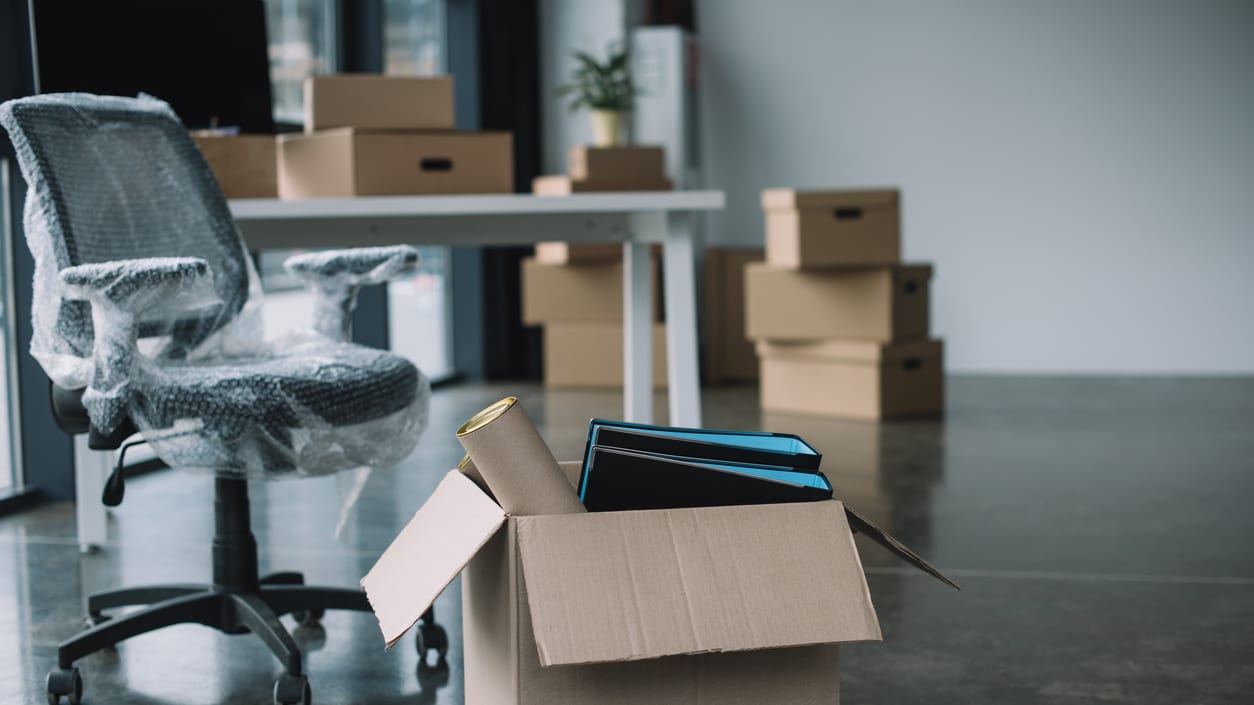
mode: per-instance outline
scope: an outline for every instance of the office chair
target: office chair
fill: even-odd
[[[92,449],[115,449],[137,432],[169,466],[214,473],[215,531],[212,547],[213,581],[208,585],[164,585],[115,590],[86,598],[88,629],[58,645],[58,667],[47,677],[48,702],[80,703],[83,684],[75,660],[134,636],[178,623],[200,623],[229,634],[254,633],[276,655],[285,671],[273,686],[275,703],[309,703],[311,695],[298,646],[278,618],[290,613],[303,625],[314,626],[326,609],[369,610],[361,590],[307,586],[298,572],[259,576],[256,543],[251,530],[247,479],[296,478],[396,463],[411,452],[426,423],[430,386],[419,370],[403,357],[346,342],[357,288],[414,272],[418,251],[404,246],[311,253],[290,258],[285,267],[315,291],[315,331],[266,343],[260,324],[260,288],[250,258],[215,179],[175,113],[159,99],[62,94],[24,98],[0,104],[0,124],[8,131],[29,189],[24,216],[26,240],[35,258],[32,352],[52,380],[54,413],[63,430],[87,434]],[[429,648],[443,656],[448,640],[429,612],[418,635],[423,664]],[[115,472],[104,492],[108,505],[122,501],[122,474]],[[142,608],[110,618],[105,611],[126,605]]]

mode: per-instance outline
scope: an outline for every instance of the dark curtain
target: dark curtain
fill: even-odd
[[[541,154],[538,0],[478,0],[478,26],[480,127],[485,130],[508,130],[514,134],[515,192],[529,192],[532,178],[539,174]],[[520,261],[532,252],[532,247],[490,247],[482,251],[484,322],[484,376],[489,379],[539,378],[541,372],[540,331],[521,324]]]

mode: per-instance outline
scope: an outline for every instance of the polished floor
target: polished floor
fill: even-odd
[[[957,378],[951,380],[946,419],[878,425],[759,413],[752,388],[710,390],[705,400],[706,426],[791,431],[811,439],[824,453],[824,467],[843,499],[877,519],[964,585],[960,594],[912,571],[875,545],[859,543],[886,639],[842,649],[843,703],[957,703],[1254,703],[1254,380],[1198,380]],[[55,503],[0,520],[0,704],[43,702],[43,676],[55,662],[55,643],[79,627],[83,594],[121,583],[206,580],[212,507],[210,478],[165,470],[131,482],[125,504],[111,513],[111,542],[98,554],[81,555],[75,545],[73,507]],[[589,416],[617,416],[621,402],[617,393],[553,392],[525,384],[455,387],[435,393],[429,432],[403,467],[373,477],[339,539],[334,536],[340,499],[334,479],[255,485],[253,513],[264,568],[303,570],[311,582],[353,586],[461,452],[452,432],[470,414],[505,394],[519,394],[560,458],[578,456]],[[181,625],[139,638],[80,661],[88,703],[268,703],[278,665],[251,636],[222,636],[203,627]],[[419,677],[411,640],[387,652],[370,615],[331,614],[321,630],[300,632],[316,703],[461,703],[462,690],[457,583],[438,601],[439,617],[454,637],[448,673]]]

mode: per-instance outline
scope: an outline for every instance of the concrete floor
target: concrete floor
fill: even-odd
[[[859,542],[886,640],[842,649],[842,681],[845,703],[1254,703],[1254,380],[1195,380],[952,378],[947,419],[878,425],[760,414],[752,388],[710,390],[705,401],[706,426],[796,432],[817,444],[839,497],[878,520],[964,585],[959,594],[911,570],[875,545]],[[73,507],[58,503],[0,520],[0,704],[43,702],[43,677],[55,660],[55,643],[79,628],[83,594],[115,585],[208,579],[212,484],[208,477],[167,470],[130,482],[126,502],[111,514],[111,543],[97,555],[82,556],[75,545]],[[263,568],[303,570],[310,582],[353,586],[462,451],[452,433],[468,415],[506,394],[519,394],[560,458],[580,455],[588,417],[619,415],[618,393],[547,392],[531,384],[455,387],[435,393],[430,428],[414,455],[397,470],[375,474],[340,540],[332,536],[339,500],[333,479],[255,485],[252,504]],[[250,636],[222,636],[201,626],[179,626],[141,637],[80,661],[88,703],[268,703],[278,663]],[[330,614],[319,632],[299,632],[317,703],[460,703],[463,699],[457,583],[438,601],[439,618],[454,637],[449,673],[419,679],[411,640],[387,653],[369,615]]]

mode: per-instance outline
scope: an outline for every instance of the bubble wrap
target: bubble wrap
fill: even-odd
[[[224,198],[202,157],[168,104],[147,96],[136,99],[60,93],[21,99],[0,104],[0,123],[9,134],[29,188],[24,215],[26,240],[35,260],[32,354],[57,386],[84,390],[83,400],[95,429],[108,435],[130,419],[161,458],[171,466],[253,476],[303,476],[394,464],[411,452],[426,424],[430,385],[420,371],[403,357],[346,342],[349,318],[358,287],[413,272],[418,251],[407,246],[314,253],[293,258],[286,266],[316,293],[315,327],[310,332],[267,343],[259,314],[262,289]]]

